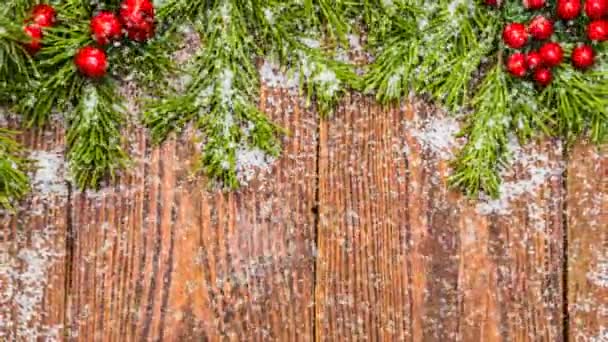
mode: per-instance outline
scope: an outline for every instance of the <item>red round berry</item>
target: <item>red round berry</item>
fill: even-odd
[[[120,17],[130,39],[138,41],[144,41],[154,36],[155,25],[154,23],[155,17],[153,4],[148,0],[125,0],[121,3],[120,10]]]
[[[593,41],[604,41],[608,39],[608,21],[604,20],[596,20],[588,24],[587,30],[587,34],[589,39]]]
[[[600,19],[608,13],[608,0],[586,0],[585,5],[585,12],[587,16],[591,19]]]
[[[520,77],[525,77],[527,70],[526,63],[526,59],[523,53],[514,53],[508,57],[506,65],[508,70],[513,76]]]
[[[24,31],[29,38],[29,42],[25,43],[24,45],[27,50],[30,54],[36,54],[42,47],[41,39],[43,35],[41,27],[35,24],[31,24],[24,27]]]
[[[529,70],[534,70],[543,64],[541,56],[538,52],[534,51],[530,51],[526,56],[526,63]]]
[[[120,39],[122,32],[122,26],[119,19],[112,13],[104,11],[100,13],[93,17],[90,23],[90,27],[94,38],[98,44],[105,45],[114,40]]]
[[[534,17],[528,26],[528,30],[531,35],[535,38],[539,40],[544,40],[550,38],[554,31],[553,26],[553,22],[545,17],[541,15]]]
[[[498,1],[499,0],[485,0],[485,4],[488,6],[497,7],[499,6]]]
[[[503,39],[508,46],[512,48],[517,49],[523,47],[527,43],[528,39],[528,34],[524,25],[520,23],[510,23],[504,28],[503,33]]]
[[[563,56],[563,51],[561,47],[558,43],[552,42],[548,42],[541,47],[539,51],[541,58],[544,64],[549,67],[553,67],[558,65],[562,62]]]
[[[558,0],[557,7],[557,13],[558,17],[564,20],[572,20],[576,18],[579,14],[581,10],[581,5],[580,0]]]
[[[543,67],[537,69],[534,73],[534,79],[537,83],[538,84],[542,86],[546,86],[550,84],[552,80],[552,72],[549,68]]]
[[[102,50],[91,46],[87,46],[79,50],[75,56],[74,61],[80,72],[86,76],[93,78],[99,78],[105,76],[108,65],[107,62],[107,58],[105,52]]]
[[[56,13],[55,9],[51,6],[46,4],[40,4],[33,7],[31,21],[35,24],[39,25],[41,27],[51,27],[55,24],[56,18]]]
[[[588,45],[581,45],[573,49],[571,59],[572,57],[572,62],[574,66],[581,69],[585,69],[591,67],[594,62],[594,52],[592,47]]]
[[[542,8],[545,4],[545,0],[523,0],[523,4],[525,8],[529,9],[534,10]]]

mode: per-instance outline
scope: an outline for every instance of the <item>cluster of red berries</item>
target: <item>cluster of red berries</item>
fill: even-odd
[[[82,74],[92,78],[99,78],[105,76],[108,67],[107,54],[102,48],[112,42],[120,40],[124,33],[131,40],[138,42],[143,42],[153,37],[155,30],[155,19],[154,6],[150,0],[123,0],[120,6],[119,15],[108,11],[102,11],[96,14],[90,21],[90,28],[92,36],[98,46],[86,46],[78,50],[74,58],[74,63]],[[30,36],[30,42],[25,45],[30,53],[35,54],[41,47],[42,27],[50,27],[56,22],[56,12],[50,5],[42,4],[34,7],[31,18],[25,28],[26,33]]]
[[[540,46],[539,50],[532,50],[526,53],[516,52],[507,58],[506,65],[509,72],[516,77],[525,77],[529,71],[538,85],[545,86],[550,84],[553,78],[551,68],[562,63],[564,54],[560,43],[549,41]],[[531,38],[538,41],[548,40],[554,33],[554,24],[553,20],[543,15],[537,15],[527,25],[520,23],[508,23],[503,30],[503,40],[507,46],[513,49],[521,49],[525,47]],[[595,42],[608,40],[608,21],[602,18],[608,16],[608,0],[586,0],[584,6],[585,15],[591,20],[586,31],[588,39]],[[595,53],[592,46],[585,44],[581,44],[573,49],[571,56],[571,62],[577,69],[587,69],[594,64]],[[570,21],[576,19],[581,13],[582,9],[581,0],[558,0],[555,12],[558,20]],[[546,6],[545,0],[523,0],[523,6],[530,10],[540,10]],[[499,6],[498,0],[486,0],[487,5]]]

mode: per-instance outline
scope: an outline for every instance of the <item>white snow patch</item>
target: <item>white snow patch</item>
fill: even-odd
[[[237,177],[243,186],[255,177],[256,172],[268,172],[276,159],[258,148],[238,147],[236,155],[236,165]]]
[[[285,73],[281,72],[280,67],[278,64],[265,60],[259,70],[260,75],[261,79],[268,87],[284,89],[297,89],[299,86],[299,78],[297,74],[289,75]]]
[[[59,151],[33,151],[30,156],[31,159],[35,161],[36,169],[33,174],[32,183],[37,192],[46,196],[51,195],[55,195],[63,197],[67,196],[68,191],[65,176],[65,161],[63,153]]]
[[[11,331],[3,327],[10,327],[15,329],[16,337],[25,341],[43,340],[48,341],[58,341],[61,337],[60,332],[63,327],[59,325],[49,326],[41,326],[39,316],[47,314],[41,307],[47,286],[47,280],[49,276],[49,270],[63,255],[63,251],[58,250],[54,242],[56,231],[52,226],[39,230],[32,230],[29,237],[20,231],[17,236],[18,244],[24,245],[28,242],[26,247],[19,250],[15,257],[10,258],[8,263],[0,264],[0,279],[8,279],[0,294],[0,302],[7,302],[10,298],[15,305],[15,319],[6,319],[0,316],[0,331]],[[0,339],[7,336],[0,335]]]
[[[532,153],[524,151],[519,144],[516,137],[510,136],[509,148],[513,158],[509,165],[519,165],[530,175],[526,178],[510,181],[505,181],[505,178],[513,173],[513,167],[508,167],[501,172],[501,177],[503,181],[499,189],[500,197],[496,199],[492,199],[484,195],[482,195],[476,209],[481,215],[495,214],[504,215],[508,214],[510,210],[511,202],[523,196],[528,193],[533,193],[539,189],[547,180],[554,176],[560,176],[563,172],[564,166],[562,162],[550,160],[548,153],[534,148]],[[529,205],[530,215],[533,221],[532,224],[539,229],[544,225],[540,206]],[[561,149],[561,143],[556,148]]]
[[[422,121],[422,129],[412,129],[412,136],[416,138],[424,149],[429,149],[436,154],[442,159],[446,160],[453,158],[453,150],[461,145],[456,136],[460,129],[459,123],[455,117],[447,116],[434,116]],[[409,128],[410,123],[409,120],[406,124],[406,128]],[[406,152],[410,149],[406,147]]]

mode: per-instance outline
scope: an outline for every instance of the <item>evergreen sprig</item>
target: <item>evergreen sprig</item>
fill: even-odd
[[[364,9],[364,17],[370,36],[370,47],[376,56],[363,79],[361,88],[368,92],[375,92],[378,100],[383,103],[398,100],[413,91],[427,95],[453,112],[470,114],[460,135],[468,137],[468,142],[453,162],[454,172],[450,179],[452,185],[458,187],[472,197],[484,192],[493,197],[498,196],[500,187],[499,171],[508,160],[507,142],[510,133],[516,134],[522,142],[542,134],[565,137],[570,142],[589,129],[592,140],[598,143],[606,141],[608,126],[608,79],[605,46],[595,46],[600,52],[596,58],[596,67],[588,71],[575,70],[566,62],[554,71],[554,82],[546,88],[536,86],[528,80],[516,78],[504,71],[503,65],[507,55],[513,52],[502,44],[500,36],[506,22],[528,22],[540,12],[527,10],[519,0],[503,0],[499,9],[488,6],[481,0],[462,1],[442,0],[431,3],[421,0],[399,0]],[[567,60],[575,43],[585,40],[585,32],[575,28],[584,26],[587,19],[583,15],[575,23],[565,24],[557,21],[554,36],[564,45]],[[550,8],[555,8],[556,0],[551,0],[542,12],[551,16]],[[532,42],[528,49],[537,49],[542,42]]]
[[[24,151],[21,146],[15,140],[15,132],[0,127],[0,207],[9,210],[14,209],[14,202],[24,197],[29,190],[30,186],[26,173],[29,163],[27,159],[23,156]]]
[[[203,46],[193,61],[188,74],[190,81],[183,92],[176,92],[173,96],[153,101],[144,113],[144,122],[151,130],[154,141],[161,142],[173,131],[180,131],[191,121],[203,134],[203,149],[198,168],[228,188],[236,188],[239,184],[237,174],[237,152],[242,149],[259,149],[270,155],[276,156],[280,151],[279,135],[284,131],[257,109],[260,83],[256,64],[256,57],[264,57],[277,60],[294,74],[300,75],[301,89],[305,89],[310,103],[314,99],[321,114],[329,114],[347,88],[355,84],[357,79],[353,66],[337,58],[338,48],[347,42],[347,34],[351,31],[347,14],[350,2],[342,0],[269,1],[239,0],[213,1],[194,1],[174,0],[168,2],[158,12],[167,21],[182,21],[187,18],[198,29]]]
[[[74,57],[80,48],[94,44],[90,30],[90,19],[99,10],[115,10],[119,8],[120,1],[93,2],[86,0],[67,0],[55,2],[58,23],[53,27],[44,29],[43,48],[32,58],[26,55],[27,60],[34,60],[36,75],[22,82],[16,82],[20,89],[11,89],[11,93],[19,100],[15,108],[25,119],[26,126],[42,126],[48,123],[51,113],[62,113],[67,123],[67,155],[72,178],[79,188],[98,188],[106,177],[114,178],[118,172],[129,164],[127,154],[123,151],[120,130],[124,115],[123,99],[117,95],[117,82],[135,80],[145,90],[159,92],[167,85],[161,81],[175,68],[170,59],[170,54],[175,44],[169,31],[160,27],[158,36],[143,44],[136,44],[125,39],[106,50],[110,67],[108,75],[98,80],[90,79],[80,73],[74,63]],[[23,22],[23,19],[13,18],[14,23]],[[21,46],[19,41],[16,46]]]

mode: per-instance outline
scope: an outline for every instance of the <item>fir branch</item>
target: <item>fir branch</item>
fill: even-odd
[[[236,173],[236,155],[239,148],[258,148],[271,155],[277,155],[281,149],[278,137],[282,130],[257,109],[256,103],[259,93],[259,76],[253,60],[257,50],[252,36],[247,25],[248,11],[239,0],[213,2],[208,12],[202,34],[206,39],[204,48],[196,56],[189,73],[191,80],[182,95],[175,94],[167,99],[161,99],[150,104],[144,114],[144,122],[151,129],[154,141],[159,142],[167,138],[170,132],[182,129],[189,122],[193,122],[198,129],[204,133],[202,153],[197,169],[203,171],[211,178],[220,182],[227,188],[236,188],[239,184]]]
[[[468,141],[453,163],[454,173],[449,180],[452,186],[459,187],[469,196],[477,196],[481,190],[493,197],[498,196],[500,183],[499,168],[504,162],[507,151],[508,131],[511,120],[509,113],[509,96],[507,76],[504,72],[502,63],[498,62],[487,74],[472,101],[473,112],[468,118],[468,122],[461,134],[468,136]]]
[[[78,97],[79,102],[69,119],[69,126],[67,134],[67,156],[69,160],[71,174],[75,182],[81,189],[90,188],[98,189],[101,180],[108,176],[113,180],[119,170],[124,169],[128,163],[128,157],[121,147],[122,143],[120,128],[123,118],[123,109],[119,104],[120,99],[109,80],[99,82],[85,82]]]
[[[598,143],[604,142],[607,136],[608,114],[608,71],[600,69],[583,72],[573,69],[568,63],[555,70],[555,81],[541,93],[540,100],[546,108],[555,108],[557,134],[565,137],[567,141],[572,142],[582,134],[586,128],[590,128],[590,135],[593,142]]]
[[[23,151],[21,145],[15,142],[14,137],[17,133],[0,127],[0,207],[9,210],[13,210],[15,201],[23,198],[28,193],[30,186],[27,176],[25,172],[29,164],[27,159],[23,157]]]
[[[358,85],[358,78],[351,64],[336,58],[337,48],[346,44],[346,33],[351,31],[350,26],[346,22],[348,6],[345,1],[314,0],[308,0],[303,3],[295,2],[278,3],[270,2],[267,7],[257,9],[259,13],[255,16],[260,20],[260,37],[261,47],[266,55],[275,56],[281,63],[300,76],[300,88],[306,90],[309,105],[313,97],[318,105],[319,113],[324,116],[330,115],[339,100],[349,88]]]
[[[23,30],[22,26],[17,24],[7,17],[0,17],[0,102],[14,102],[18,94],[25,88],[25,84],[36,74],[36,68],[34,62],[25,49],[23,45],[28,39]]]

